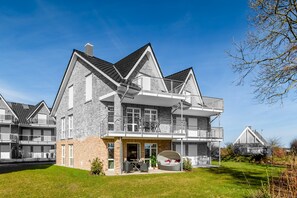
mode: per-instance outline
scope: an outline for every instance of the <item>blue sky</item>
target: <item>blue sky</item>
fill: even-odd
[[[232,82],[238,78],[231,70],[231,60],[225,52],[233,48],[232,44],[233,40],[240,41],[244,38],[248,29],[247,19],[249,11],[247,1],[229,0],[216,0],[212,1],[53,1],[5,1],[0,4],[0,48],[1,52],[0,73],[0,93],[9,101],[13,101],[34,104],[44,99],[51,107],[73,48],[83,50],[83,46],[88,42],[94,44],[94,52],[96,56],[111,62],[115,62],[150,41],[165,76],[191,66],[194,68],[199,85],[203,95],[224,98],[225,104],[225,111],[221,118],[221,124],[225,130],[225,142],[233,142],[244,128],[249,125],[263,134],[265,138],[280,137],[283,146],[288,146],[289,142],[297,136],[297,124],[295,116],[297,108],[296,101],[289,99],[285,100],[283,105],[277,104],[271,105],[259,104],[254,99],[253,90],[246,81],[245,86],[236,86]]]

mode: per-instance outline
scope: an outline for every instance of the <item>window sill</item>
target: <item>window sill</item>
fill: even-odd
[[[72,108],[69,108],[68,111],[73,110],[73,106]]]

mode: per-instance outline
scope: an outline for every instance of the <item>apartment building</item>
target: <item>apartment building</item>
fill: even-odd
[[[224,108],[223,99],[202,96],[192,67],[164,77],[151,44],[147,44],[115,63],[111,63],[94,56],[92,44],[86,44],[84,52],[77,50],[73,51],[57,94],[51,113],[56,119],[57,133],[57,156],[56,163],[60,165],[84,169],[90,169],[90,161],[97,157],[103,161],[105,170],[112,170],[117,174],[121,174],[123,162],[137,159],[149,162],[151,156],[166,150],[175,150],[185,157],[190,158],[194,166],[211,164],[211,144],[223,141],[223,127],[212,127],[212,121],[221,115]]]
[[[13,161],[13,159],[25,160],[29,160],[33,161],[43,159],[55,159],[55,120],[50,117],[50,110],[44,101],[42,101],[35,105],[31,105],[13,102],[7,102],[4,97],[0,94],[0,161]]]

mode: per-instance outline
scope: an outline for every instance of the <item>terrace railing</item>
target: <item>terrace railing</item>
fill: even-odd
[[[14,123],[18,120],[12,115],[4,115],[0,114],[0,123]]]
[[[7,141],[16,142],[18,138],[18,135],[17,134],[5,133],[0,133],[0,142],[5,142]]]
[[[54,142],[56,141],[56,137],[55,136],[51,136],[35,135],[19,135],[19,139],[22,143],[39,142],[37,143],[46,142]]]
[[[40,125],[55,125],[55,121],[52,119],[51,118],[45,119],[44,119],[33,118],[29,120],[31,124]]]

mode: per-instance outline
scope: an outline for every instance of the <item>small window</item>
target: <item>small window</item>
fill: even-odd
[[[67,99],[69,99],[68,103],[68,107],[69,109],[73,108],[73,85],[67,89],[69,89],[69,98]]]
[[[183,95],[184,94],[186,99],[185,100],[186,102],[191,103],[192,101],[192,99],[191,92],[187,91],[183,91]]]
[[[61,118],[61,139],[65,139],[65,118]]]
[[[61,165],[65,165],[65,145],[61,145],[61,153],[62,151],[61,156]]]
[[[74,162],[73,149],[73,145],[69,145],[69,166],[72,167],[74,166]]]
[[[69,119],[69,127],[68,134],[68,138],[72,138],[73,136],[73,115],[70,115],[68,119]]]
[[[45,114],[37,114],[38,122],[38,124],[44,124],[42,125],[47,124],[47,115]]]
[[[109,131],[113,131],[114,129],[114,106],[108,106],[108,129]]]
[[[143,76],[142,79],[142,86],[143,90],[151,90],[151,78],[147,76]]]
[[[86,77],[86,85],[85,90],[86,102],[92,100],[92,74],[91,74],[87,76]]]
[[[108,143],[108,169],[114,169],[114,143]]]

